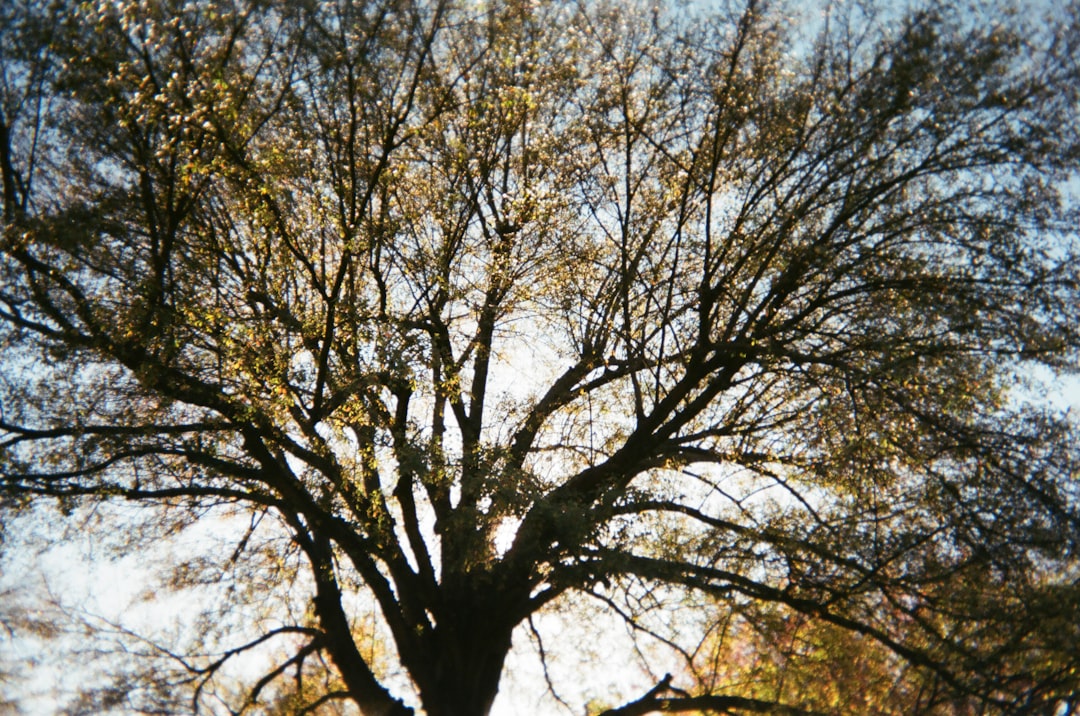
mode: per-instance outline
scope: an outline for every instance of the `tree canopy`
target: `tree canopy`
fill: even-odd
[[[604,669],[580,676],[604,713],[1051,713],[1080,692],[1080,444],[1072,416],[1041,399],[1035,376],[1066,378],[1080,369],[1080,250],[1075,193],[1080,144],[1080,7],[1074,2],[1038,14],[1000,5],[838,3],[806,10],[763,0],[698,4],[492,0],[123,0],[94,2],[16,0],[0,9],[0,168],[4,185],[0,266],[0,514],[10,542],[21,520],[65,520],[114,513],[129,551],[174,542],[191,529],[244,527],[226,550],[174,563],[173,588],[224,590],[197,633],[151,649],[116,675],[125,688],[87,698],[99,711],[339,713],[480,716],[490,712],[512,649],[532,641],[544,659],[627,626],[645,675],[621,703],[607,703]],[[227,666],[270,650],[263,673],[227,684]],[[545,614],[599,614],[569,635],[545,627]]]

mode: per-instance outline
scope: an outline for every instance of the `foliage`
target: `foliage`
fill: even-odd
[[[124,697],[90,709],[299,710],[343,697],[364,714],[484,714],[490,712],[515,632],[535,628],[532,617],[589,595],[639,637],[638,654],[687,677],[684,690],[670,677],[609,713],[700,710],[793,713],[894,708],[853,702],[851,692],[806,693],[821,673],[865,674],[882,700],[938,713],[1047,711],[1080,689],[1080,502],[1075,424],[1038,399],[1028,375],[1073,376],[1080,365],[1080,260],[1072,186],[1080,160],[1080,8],[1073,2],[1044,19],[997,4],[889,10],[854,1],[798,17],[786,6],[754,0],[707,7],[587,2],[144,0],[80,2],[24,0],[3,5],[0,100],[3,233],[0,245],[0,511],[7,531],[53,500],[67,520],[119,515],[121,550],[170,549],[172,590],[212,596],[212,614],[168,644],[122,632],[138,662],[117,675]],[[269,653],[265,674],[236,689],[226,666]],[[748,652],[746,672],[700,658],[710,653]],[[232,547],[184,555],[192,531]],[[903,693],[879,685],[901,677]]]

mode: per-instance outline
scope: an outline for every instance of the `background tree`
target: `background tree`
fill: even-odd
[[[593,2],[149,2],[7,3],[3,38],[0,157],[4,190],[0,314],[3,320],[2,493],[5,525],[50,498],[75,517],[114,515],[137,531],[123,547],[166,548],[194,529],[235,536],[234,548],[178,561],[172,586],[216,595],[199,636],[139,651],[144,689],[92,708],[242,710],[266,701],[296,711],[344,699],[365,714],[488,714],[515,634],[540,633],[533,617],[588,597],[639,635],[658,679],[646,695],[608,713],[693,710],[794,713],[867,708],[700,674],[718,622],[732,617],[763,634],[784,635],[776,623],[805,625],[844,662],[856,651],[937,690],[917,707],[934,713],[1047,711],[1080,687],[1076,427],[1025,390],[1025,375],[1074,375],[1080,346],[1076,211],[1067,189],[1080,161],[1077,4],[1041,20],[994,5],[884,12],[859,2],[795,19],[788,8],[753,0],[712,10]],[[224,685],[226,665],[268,648],[291,650],[239,693]],[[376,659],[357,634],[385,634],[390,657]],[[696,686],[660,677],[697,668]],[[792,674],[817,668],[791,659]]]

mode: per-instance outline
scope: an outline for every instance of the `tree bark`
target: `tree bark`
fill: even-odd
[[[460,596],[446,601],[434,635],[435,651],[430,685],[421,685],[423,702],[428,716],[488,716],[496,696],[505,659],[511,647],[511,637],[515,621],[511,613],[513,601],[504,589],[494,587],[479,574],[465,576],[467,585],[459,585]]]

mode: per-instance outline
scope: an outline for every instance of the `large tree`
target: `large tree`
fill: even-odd
[[[869,711],[944,713],[1050,712],[1080,689],[1080,489],[1076,427],[1024,378],[1074,375],[1080,358],[1080,246],[1073,197],[1080,152],[1080,8],[1073,2],[1044,17],[994,4],[883,9],[852,1],[802,14],[765,1],[672,7],[656,3],[415,0],[135,0],[92,2],[4,2],[0,136],[2,178],[0,504],[5,524],[82,515],[112,508],[140,549],[201,529],[247,528],[233,550],[177,563],[176,586],[231,584],[197,639],[169,644],[98,709],[268,707],[292,712],[343,701],[365,713],[476,716],[490,712],[516,634],[558,651],[624,620],[657,677],[611,713]],[[810,692],[824,665],[873,678],[876,705]],[[272,645],[279,657],[245,687],[224,683],[227,664]],[[561,638],[543,617],[590,603],[597,617]],[[250,619],[253,593],[275,600]],[[34,507],[53,500],[64,509],[50,517]]]

